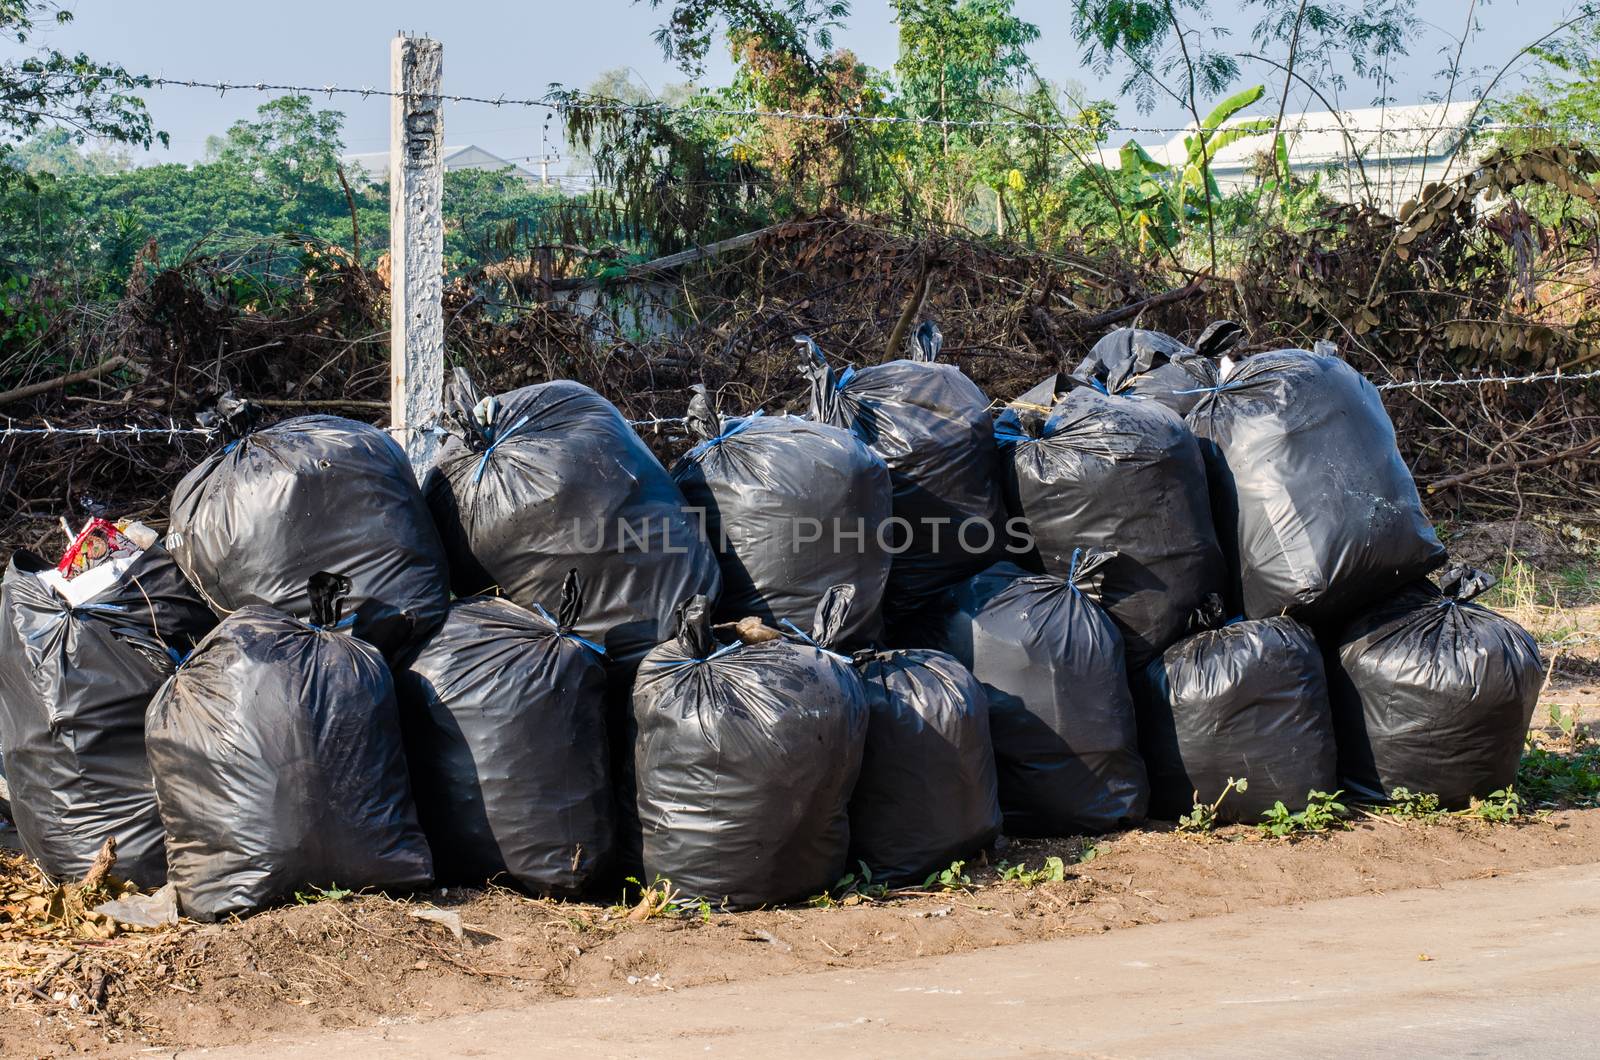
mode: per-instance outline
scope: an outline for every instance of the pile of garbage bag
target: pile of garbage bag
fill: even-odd
[[[801,340],[810,414],[721,416],[706,388],[695,389],[671,474],[613,405],[584,385],[559,379],[485,397],[459,372],[450,387],[447,436],[422,482],[387,431],[334,416],[298,416],[267,424],[259,407],[225,397],[212,418],[221,443],[177,484],[166,538],[139,523],[91,518],[55,564],[23,551],[11,556],[0,591],[0,749],[22,845],[50,875],[76,876],[112,837],[122,874],[146,888],[170,881],[184,915],[211,921],[326,888],[507,884],[538,895],[613,897],[626,876],[662,894],[738,909],[813,898],[864,867],[874,881],[910,886],[1011,836],[1098,834],[1206,808],[1218,822],[1254,823],[1278,804],[1296,812],[1315,790],[1380,801],[1402,788],[1456,807],[1511,786],[1544,671],[1533,637],[1475,601],[1492,579],[1464,568],[1427,580],[1446,561],[1375,388],[1336,356],[1292,349],[1239,355],[1240,328],[1220,321],[1190,346],[1154,332],[1123,328],[1097,343],[1073,374],[1059,373],[999,408],[954,366],[938,363],[941,335],[926,323],[907,358],[840,370]]]
[[[1145,766],[1138,752],[1135,710],[1125,668],[1122,638],[1115,624],[1083,587],[1114,555],[1102,552],[1075,557],[1067,578],[1031,573],[1012,563],[999,563],[955,589],[937,647],[958,659],[983,686],[990,704],[990,727],[998,775],[999,796],[1007,833],[1024,837],[1109,832],[1144,819],[1150,794]]]
[[[604,649],[574,632],[584,609],[580,578],[569,574],[556,615],[540,607],[531,612],[504,598],[476,597],[454,602],[443,625],[396,676],[396,688],[417,812],[433,853],[440,883],[470,884],[505,874],[530,893],[561,895],[583,894],[609,866],[615,840],[605,709]]]
[[[1188,413],[1188,422],[1204,445],[1218,535],[1238,584],[1238,603],[1245,617],[1260,618],[1287,613],[1317,626],[1335,625],[1419,576],[1442,565],[1446,554],[1422,508],[1418,489],[1397,449],[1393,427],[1372,384],[1339,358],[1295,349],[1257,354],[1235,363]]]
[[[891,570],[885,606],[893,619],[913,613],[941,591],[989,565],[1003,544],[1000,534],[1004,510],[997,483],[993,420],[986,395],[954,365],[936,363],[944,339],[936,324],[928,320],[917,330],[911,357],[837,373],[809,337],[798,338],[807,354],[803,370],[810,382],[811,418],[847,429],[886,463],[892,483],[898,547]]]
[[[1114,395],[1155,401],[1181,416],[1186,415],[1209,389],[1217,384],[1223,367],[1219,362],[1243,337],[1242,327],[1231,321],[1217,321],[1205,329],[1192,348],[1163,333],[1137,328],[1120,328],[1099,339],[1073,375]]]
[[[994,842],[1002,826],[988,696],[982,684],[955,657],[930,649],[863,652],[856,660],[866,690],[869,715],[861,775],[850,801],[851,862],[866,865],[874,880],[893,886],[919,884],[930,874]]]
[[[445,551],[403,450],[386,432],[366,424],[330,416],[304,416],[256,429],[260,410],[246,402],[224,401],[225,417],[217,421],[227,443],[182,478],[173,495],[167,544],[186,576],[221,618],[251,604],[265,606],[305,620],[312,612],[308,583],[318,571],[336,571],[351,581],[348,608],[357,615],[357,634],[395,660],[426,638],[442,621],[450,599]]]
[[[381,652],[354,634],[355,615],[340,615],[350,580],[322,571],[310,580],[311,616],[303,619],[261,604],[239,608],[208,634],[154,695],[146,715],[145,738],[166,840],[169,874],[185,914],[209,922],[316,889],[376,887],[403,891],[428,885],[434,866],[413,802],[393,681]]]
[[[1459,808],[1513,786],[1530,721],[1546,674],[1535,639],[1515,622],[1471,601],[1494,584],[1493,575],[1460,566],[1445,573],[1438,586],[1423,578],[1355,618],[1338,633],[1329,657],[1341,783],[1361,796],[1383,800],[1397,789],[1436,795],[1444,808]]]
[[[751,416],[722,422],[704,405],[691,409],[690,427],[702,440],[673,467],[672,476],[689,504],[705,513],[705,528],[721,562],[722,584],[716,617],[735,620],[752,615],[768,622],[808,622],[832,585],[850,584],[856,593],[849,622],[840,635],[842,643],[864,643],[881,637],[881,606],[892,558],[884,539],[884,524],[892,515],[890,473],[881,459],[844,429],[792,416]]]
[[[1122,631],[1130,667],[1139,666],[1185,634],[1214,623],[1222,616],[1226,576],[1211,514],[1203,457],[1195,437],[1175,413],[1155,402],[1108,395],[1078,380],[1062,377],[1047,380],[1029,393],[1049,415],[1003,414],[995,432],[1003,455],[1010,511],[1027,522],[1039,566],[1048,573],[1067,578],[1074,553],[1084,549],[1110,553],[1098,576],[1100,603]]]
[[[753,640],[722,640],[712,625],[710,600],[700,595],[680,604],[676,635],[645,656],[632,694],[637,728],[638,809],[643,831],[643,863],[647,880],[666,879],[683,895],[737,908],[782,903],[826,891],[844,875],[850,846],[850,797],[861,768],[868,719],[867,692],[850,659],[828,649],[846,621],[853,589],[840,585],[823,598],[811,632]]]
[[[80,879],[108,836],[116,841],[119,875],[146,887],[160,886],[167,877],[164,836],[145,746],[145,712],[150,700],[177,664],[217,622],[210,609],[185,580],[172,556],[156,541],[154,533],[124,526],[100,530],[102,561],[68,580],[58,568],[22,550],[11,556],[0,589],[0,739],[12,801],[11,811],[24,849],[48,874]],[[64,563],[70,569],[99,528],[92,525],[79,534]],[[126,533],[138,539],[119,549],[117,538]]]
[[[1147,666],[1138,689],[1140,747],[1151,776],[1151,816],[1173,820],[1197,806],[1215,807],[1218,822],[1255,822],[1275,804],[1302,805],[1310,791],[1333,792],[1337,787],[1334,731],[1322,655],[1313,632],[1292,617],[1240,621],[1197,634],[1173,646]],[[1230,780],[1245,779],[1245,790],[1229,790]]]
[[[719,563],[667,471],[612,404],[589,388],[571,381],[548,382],[483,399],[460,369],[452,387],[452,428],[425,483],[426,496],[443,538],[453,588],[460,597],[495,591],[527,609],[558,598],[568,573],[578,571],[590,600],[575,632],[604,645],[611,665],[631,665],[669,634],[678,602],[698,593],[716,599],[720,588]]]

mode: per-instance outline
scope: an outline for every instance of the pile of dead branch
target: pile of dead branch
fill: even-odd
[[[1600,236],[1588,174],[1600,171],[1600,159],[1581,148],[1558,145],[1487,157],[1480,167],[1390,216],[1371,207],[1333,206],[1304,230],[1267,229],[1214,274],[1189,270],[1170,255],[1140,258],[1113,247],[1084,246],[1040,253],[956,233],[907,234],[883,219],[833,214],[779,224],[751,236],[631,268],[593,249],[565,260],[605,265],[593,278],[552,267],[547,247],[451,281],[446,290],[447,353],[493,391],[551,378],[574,378],[604,393],[636,420],[682,415],[691,383],[707,383],[726,412],[799,407],[793,335],[807,332],[837,360],[866,364],[899,355],[916,321],[932,316],[945,332],[945,354],[1002,401],[1054,370],[1074,367],[1095,338],[1128,323],[1191,337],[1213,318],[1230,317],[1246,325],[1246,351],[1330,341],[1378,382],[1600,366]],[[337,248],[279,243],[157,270],[151,247],[118,303],[64,308],[49,333],[0,354],[0,414],[19,425],[71,427],[188,425],[225,390],[260,400],[285,415],[320,410],[382,423],[387,405],[388,348],[386,270],[367,270]],[[1567,384],[1394,391],[1386,397],[1405,453],[1441,516],[1544,509],[1592,519],[1600,493],[1600,387]],[[149,436],[140,439],[16,438],[0,443],[1,544],[38,545],[57,533],[57,517],[104,509],[159,521],[170,488],[209,443]],[[1577,205],[1555,223],[1540,222],[1509,193],[1532,185]],[[683,441],[668,430],[648,433],[666,457]]]
[[[135,1003],[154,989],[183,989],[194,962],[183,955],[177,936],[193,926],[145,930],[117,920],[96,908],[105,902],[137,893],[137,887],[114,876],[114,845],[109,841],[81,882],[54,882],[22,854],[0,849],[0,993],[11,1006],[22,1006],[65,1025],[91,1028],[107,1041],[121,1041],[127,1032],[143,1030],[133,1012]]]

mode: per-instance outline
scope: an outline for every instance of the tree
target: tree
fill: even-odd
[[[1540,61],[1526,88],[1492,109],[1494,118],[1511,126],[1554,126],[1550,129],[1514,128],[1500,135],[1504,142],[1520,147],[1570,138],[1600,123],[1600,8],[1560,39],[1530,52]]]
[[[130,74],[121,66],[95,62],[82,53],[71,55],[43,47],[23,58],[0,61],[0,136],[17,143],[46,128],[58,125],[71,130],[80,144],[91,138],[148,147],[154,141],[167,142],[166,134],[154,131],[142,99],[132,93],[151,84],[148,78]],[[51,0],[0,0],[0,33],[25,46],[31,40],[37,18],[47,17],[59,25],[72,21],[73,13],[58,8]]]
[[[1198,129],[1184,138],[1185,157],[1174,166],[1159,162],[1134,140],[1127,141],[1120,150],[1120,169],[1114,172],[1101,167],[1109,184],[1118,189],[1143,249],[1153,243],[1169,250],[1175,248],[1192,218],[1203,216],[1209,221],[1211,212],[1223,204],[1223,196],[1211,171],[1209,162],[1218,152],[1241,139],[1273,132],[1274,124],[1271,119],[1251,119],[1223,125],[1264,95],[1266,87],[1258,85],[1244,90],[1222,101],[1203,119]],[[1282,151],[1284,141],[1282,135],[1273,138],[1277,151]]]
[[[841,27],[851,8],[847,0],[634,0],[669,12],[667,21],[654,35],[665,57],[673,61],[691,78],[704,74],[704,60],[720,30],[736,48],[747,40],[763,51],[784,54],[818,73],[816,56],[833,50],[833,31]]]
[[[1421,24],[1415,15],[1416,0],[1360,0],[1355,5],[1327,0],[1242,0],[1240,7],[1257,15],[1248,49],[1228,48],[1228,31],[1212,24],[1213,5],[1204,0],[1072,0],[1073,33],[1086,62],[1104,74],[1123,68],[1122,93],[1134,96],[1140,111],[1148,113],[1163,94],[1192,112],[1197,109],[1196,95],[1215,96],[1227,91],[1238,79],[1242,62],[1262,63],[1281,72],[1298,86],[1321,91],[1294,68],[1317,69],[1330,86],[1344,87],[1337,65],[1345,62],[1356,75],[1373,80],[1382,95],[1388,85],[1387,63],[1405,55]]]
[[[265,185],[291,195],[305,186],[338,188],[339,158],[344,146],[341,138],[344,114],[333,110],[314,110],[309,95],[284,95],[258,107],[255,121],[236,121],[222,137],[209,137],[206,148],[207,159],[250,174]]]
[[[1592,140],[1592,131],[1600,122],[1600,9],[1590,9],[1590,14],[1555,41],[1530,49],[1539,63],[1526,88],[1491,108],[1491,116],[1508,127],[1496,135],[1497,142],[1514,151],[1525,151],[1564,142]],[[1536,184],[1518,190],[1516,196],[1539,220],[1549,224],[1563,219],[1577,206],[1574,197]]]
[[[700,91],[683,102],[701,113],[605,106],[574,92],[564,116],[567,141],[592,156],[599,182],[610,194],[602,196],[619,214],[620,228],[651,252],[664,253],[731,235],[786,212],[868,201],[887,160],[882,148],[853,123],[828,123],[781,117],[713,113],[717,110],[813,113],[881,112],[884,86],[848,51],[829,52],[832,31],[848,11],[848,3],[816,0],[639,0],[669,11],[668,21],[655,36],[665,55],[690,74],[698,74],[715,39],[724,35],[737,70],[731,86]]]
[[[509,257],[527,243],[542,241],[547,215],[569,202],[560,192],[529,184],[511,171],[460,170],[445,173],[442,210],[445,230],[445,256],[447,269],[464,269]]]
[[[157,141],[166,144],[166,134],[154,130],[142,99],[133,93],[150,85],[149,79],[130,74],[120,66],[96,62],[83,54],[69,55],[51,48],[34,48],[22,57],[0,61],[0,287],[25,287],[31,272],[71,249],[67,237],[72,215],[70,198],[48,173],[30,172],[26,158],[19,160],[16,146],[41,135],[58,139],[58,128],[71,143],[82,144],[90,140],[147,147]],[[0,33],[27,49],[40,19],[62,24],[72,21],[72,13],[58,8],[51,0],[0,0]],[[8,314],[0,305],[0,318]]]
[[[1025,49],[1039,37],[1038,27],[1014,16],[1012,0],[891,0],[899,30],[899,52],[894,69],[896,95],[907,116],[941,123],[989,121],[998,118],[996,102],[1023,103],[1020,90],[1032,75],[1032,64]],[[1006,136],[992,126],[919,125],[911,145],[919,156],[918,179],[911,184],[926,202],[930,212],[947,223],[959,222],[979,183],[983,148],[1003,142]],[[1008,179],[1013,166],[1005,165],[1001,172]],[[1005,184],[992,184],[1002,197]]]
[[[14,148],[13,164],[28,174],[36,176],[46,174],[58,177],[125,172],[133,168],[133,161],[126,151],[100,144],[87,151],[80,147],[73,132],[63,127],[54,127],[42,131]]]
[[[590,100],[608,100],[630,105],[657,104],[667,107],[683,105],[695,94],[695,86],[686,82],[668,83],[658,95],[639,79],[632,67],[615,67],[601,72],[583,91],[583,95]],[[568,145],[570,173],[591,173],[595,163],[591,154],[580,144],[573,143]]]

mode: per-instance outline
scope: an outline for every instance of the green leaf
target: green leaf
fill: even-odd
[[[1168,173],[1168,168],[1155,160],[1142,145],[1131,139],[1118,151],[1123,172],[1130,175],[1140,173],[1154,175]]]
[[[1201,126],[1203,130],[1214,130],[1231,117],[1260,99],[1265,93],[1265,85],[1258,85],[1243,90],[1223,100],[1202,121]]]

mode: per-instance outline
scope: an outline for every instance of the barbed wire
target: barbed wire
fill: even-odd
[[[169,420],[168,427],[146,427],[130,424],[119,427],[69,428],[52,426],[48,420],[41,420],[42,426],[16,427],[8,416],[5,428],[0,428],[0,440],[15,437],[53,436],[77,436],[91,438],[97,442],[107,438],[130,437],[137,441],[146,438],[165,438],[174,445],[179,437],[213,437],[217,432],[212,428],[178,426],[175,420]]]
[[[773,109],[639,103],[562,95],[560,89],[542,97],[487,96],[449,93],[417,94],[367,86],[311,85],[211,81],[151,77],[149,86],[214,90],[224,94],[230,91],[280,92],[386,98],[426,98],[442,102],[541,108],[557,112],[675,115],[785,120],[811,123],[930,127],[943,130],[984,128],[1033,131],[1059,131],[1169,135],[1194,132],[1193,125],[1175,126],[1107,124],[1092,122],[1055,122],[1020,119],[951,119],[904,115],[865,114],[858,112],[834,113]],[[1336,124],[1315,126],[1286,122],[1277,128],[1284,133],[1383,134],[1489,131],[1493,132],[1542,131],[1591,136],[1600,134],[1600,123],[1485,123],[1474,130],[1461,123],[1361,126]],[[1267,120],[1263,118],[1243,118],[1239,121]]]
[[[1555,382],[1578,382],[1600,379],[1600,369],[1576,373],[1566,373],[1558,369],[1550,372],[1533,373],[1521,376],[1485,376],[1446,378],[1412,381],[1395,381],[1376,385],[1376,390],[1385,391],[1439,389],[1466,386],[1501,386],[1522,385],[1548,381]]]
[[[146,427],[130,424],[118,427],[56,427],[45,420],[38,426],[16,426],[9,417],[4,428],[0,428],[0,440],[22,437],[84,437],[96,442],[116,438],[132,438],[136,443],[145,439],[163,439],[174,445],[177,439],[195,437],[212,438],[218,434],[217,429],[202,427],[181,427],[172,419],[166,427]],[[1600,370],[1571,373],[1556,370],[1516,376],[1495,375],[1463,377],[1444,377],[1426,380],[1398,381],[1374,384],[1379,391],[1405,391],[1469,386],[1500,387],[1537,384],[1541,382],[1574,383],[1600,380]],[[627,420],[629,426],[639,430],[688,424],[688,416]],[[435,426],[400,429],[417,433],[440,433],[442,428]],[[395,428],[384,428],[394,433]]]

